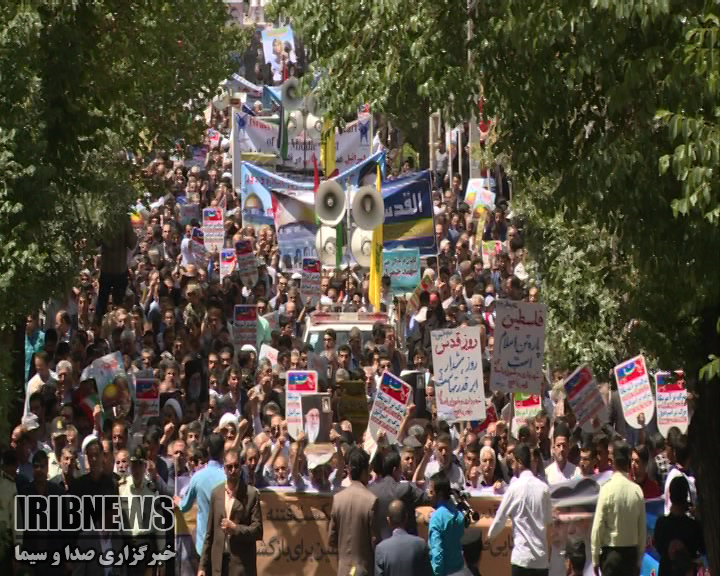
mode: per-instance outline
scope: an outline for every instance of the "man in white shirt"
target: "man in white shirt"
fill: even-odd
[[[559,424],[555,426],[553,437],[553,448],[554,462],[547,466],[545,470],[545,475],[550,485],[576,478],[580,476],[580,472],[578,468],[567,460],[569,449],[570,430],[566,424]]]
[[[670,514],[670,485],[673,479],[679,476],[684,476],[688,480],[690,501],[691,506],[695,506],[697,502],[697,492],[694,478],[688,475],[687,470],[690,458],[690,452],[687,440],[687,435],[682,435],[673,442],[671,447],[673,452],[675,463],[670,469],[667,475],[664,487],[665,515]]]
[[[526,444],[520,444],[515,449],[515,471],[518,477],[508,487],[488,533],[488,539],[490,543],[502,532],[508,518],[512,518],[512,535],[514,543],[511,556],[511,564],[512,576],[547,576],[549,568],[549,561],[547,529],[552,520],[552,513],[550,491],[546,484],[534,476],[531,470],[531,450]]]

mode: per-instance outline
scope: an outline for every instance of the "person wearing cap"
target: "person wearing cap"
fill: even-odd
[[[151,487],[145,476],[147,468],[147,454],[143,446],[137,446],[130,455],[130,475],[121,478],[118,483],[118,489],[122,510],[125,517],[126,525],[129,529],[128,542],[135,550],[142,546],[147,546],[145,559],[132,567],[128,567],[128,575],[134,574],[143,575],[146,568],[146,562],[150,559],[153,552],[163,550],[165,537],[163,533],[155,530],[153,522],[140,517],[151,512],[140,505],[141,497],[154,496],[155,492]]]
[[[67,446],[67,429],[63,417],[55,417],[50,426],[50,431],[52,450],[48,455],[48,478],[52,478],[62,473],[62,469],[61,462],[63,449]]]

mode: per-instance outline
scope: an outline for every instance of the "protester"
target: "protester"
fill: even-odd
[[[369,457],[362,449],[352,448],[348,455],[349,473],[351,482],[348,487],[334,495],[329,524],[329,544],[338,549],[338,576],[356,571],[359,573],[372,574],[374,563],[374,549],[380,538],[378,511],[379,504],[378,498],[367,489],[369,478]]]
[[[548,573],[549,559],[547,543],[547,531],[552,519],[550,493],[547,485],[535,477],[531,471],[531,449],[525,444],[520,444],[515,448],[514,455],[516,478],[507,489],[488,533],[488,539],[491,543],[503,528],[508,518],[512,519],[514,549],[511,555],[512,576],[541,576]]]
[[[438,472],[429,479],[428,495],[435,510],[430,519],[428,530],[428,537],[432,570],[433,576],[459,576],[466,573],[466,569],[461,544],[464,531],[464,520],[462,514],[451,501],[451,482],[444,472]]]
[[[432,572],[430,565],[427,544],[423,539],[409,534],[406,530],[409,515],[404,503],[400,500],[393,500],[388,507],[387,523],[391,531],[391,536],[383,540],[375,549],[375,571],[374,576],[402,576],[409,574],[416,576],[431,576]]]
[[[646,521],[644,501],[641,488],[627,477],[629,473],[631,451],[629,445],[623,441],[616,441],[613,446],[611,456],[614,472],[610,480],[601,488],[593,521],[592,532],[592,557],[596,572],[599,568],[604,576],[634,576],[639,570],[645,550],[646,542]]]
[[[673,568],[681,552],[685,552],[694,562],[705,552],[703,536],[701,526],[697,520],[687,515],[688,509],[689,487],[687,479],[682,476],[678,476],[673,479],[669,488],[671,503],[670,513],[657,519],[653,536],[653,542],[660,556],[659,576],[664,576],[677,573]]]
[[[231,449],[224,456],[225,483],[218,486],[212,491],[206,536],[201,554],[199,576],[210,575],[253,576],[257,574],[255,542],[262,539],[263,531],[262,515],[259,495],[255,488],[246,484],[242,474],[239,453]]]
[[[404,204],[432,205],[433,221],[426,227],[436,244],[430,256],[424,249],[415,285],[397,290],[390,275],[381,276],[381,304],[374,303],[368,268],[355,263],[324,267],[311,279],[303,270],[303,259],[314,256],[314,247],[297,245],[293,227],[283,225],[283,202],[264,207],[248,183],[235,183],[231,141],[232,110],[210,106],[207,134],[191,159],[181,145],[140,159],[151,195],[140,199],[131,216],[105,237],[86,240],[98,250],[78,263],[78,278],[39,311],[26,311],[23,410],[4,444],[2,485],[11,493],[33,490],[79,495],[121,495],[142,485],[143,493],[174,498],[177,520],[195,517],[195,536],[183,528],[152,545],[175,543],[178,554],[164,576],[195,576],[199,570],[217,573],[224,531],[233,523],[230,572],[254,573],[256,563],[275,561],[269,551],[287,535],[256,545],[258,531],[249,508],[285,499],[333,498],[328,537],[312,551],[322,557],[337,555],[339,574],[402,570],[404,554],[419,559],[418,541],[406,548],[398,541],[429,532],[424,507],[434,505],[429,537],[433,573],[464,572],[462,492],[503,500],[490,533],[496,538],[507,517],[513,520],[512,570],[516,574],[542,573],[565,562],[548,556],[564,549],[564,544],[547,549],[549,487],[579,484],[637,494],[611,473],[610,443],[619,436],[637,438],[626,473],[648,500],[663,494],[670,513],[672,480],[683,476],[690,486],[687,513],[692,517],[697,499],[687,435],[674,428],[664,437],[653,429],[634,431],[639,421],[627,423],[617,389],[606,399],[607,421],[580,426],[569,394],[552,400],[574,367],[542,363],[554,377],[543,385],[538,412],[520,420],[513,414],[514,396],[491,385],[494,353],[501,346],[499,316],[504,302],[541,303],[545,296],[524,245],[530,231],[503,197],[485,211],[465,193],[469,170],[460,176],[457,141],[432,151],[437,162],[432,187]],[[460,328],[475,330],[480,359],[472,370],[483,373],[486,422],[456,421],[437,409],[444,391],[433,344],[433,331]],[[402,377],[413,389],[397,434],[378,433],[367,421],[385,373]],[[421,178],[415,159],[394,149],[396,138],[381,130],[376,147],[386,149],[387,177]],[[316,371],[320,396],[303,411],[288,395],[289,372]],[[101,550],[140,542],[141,532],[119,541],[109,533],[62,534],[63,541]],[[235,495],[231,514],[213,516],[212,495],[228,486]],[[586,554],[601,564],[602,546],[624,546],[628,540],[601,531],[600,551],[589,545]],[[222,224],[198,241],[206,208],[222,211]],[[258,116],[269,117],[281,111],[249,95],[245,105]],[[2,516],[3,550],[22,537]],[[375,184],[376,164],[360,162],[361,184]],[[252,306],[258,318],[244,328],[235,306]],[[238,242],[250,243],[241,269],[236,249]],[[459,368],[448,379],[463,384],[465,375]],[[47,452],[46,483],[37,478]],[[479,549],[466,560],[477,571]],[[90,576],[117,576],[85,567]]]

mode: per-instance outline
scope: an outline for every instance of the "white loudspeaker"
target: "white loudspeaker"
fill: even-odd
[[[384,222],[384,201],[381,195],[377,191],[375,186],[362,186],[355,194],[352,204],[352,216],[358,227],[364,230],[372,230]]]
[[[316,214],[321,223],[326,226],[331,227],[335,226],[343,220],[346,210],[346,195],[339,183],[334,180],[326,180],[319,185],[316,196],[315,205]]]
[[[356,228],[352,234],[351,243],[351,251],[353,256],[359,265],[366,268],[370,266],[372,245],[372,231]]]
[[[320,118],[311,114],[308,114],[306,120],[306,130],[308,135],[313,139],[319,138],[321,136],[323,127],[323,120]]]
[[[313,94],[309,94],[304,98],[303,105],[303,109],[309,114],[314,114],[316,113],[318,101]]]
[[[291,77],[282,84],[281,89],[281,98],[284,109],[290,111],[297,110],[301,108],[303,104],[303,99],[300,95],[300,88],[298,79],[294,77]]]
[[[320,226],[317,232],[315,245],[318,258],[324,266],[335,266],[336,262],[336,229],[328,226]]]
[[[323,104],[316,94],[312,93],[306,96],[303,105],[305,110],[310,114],[322,117],[326,115],[327,109]]]
[[[303,114],[298,110],[294,110],[296,111],[291,112],[288,118],[287,127],[287,134],[289,138],[295,138],[302,132],[303,128]]]

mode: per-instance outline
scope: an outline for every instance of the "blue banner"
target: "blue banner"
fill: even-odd
[[[434,212],[432,199],[430,175],[429,171],[423,171],[404,178],[381,183],[385,209],[385,219],[383,229],[384,240],[383,245],[385,250],[391,250],[403,248],[418,248],[422,256],[435,256],[437,252],[434,231]]]
[[[420,252],[418,248],[413,249],[383,250],[383,276],[387,275],[390,279],[391,292],[394,294],[413,292],[420,283]]]
[[[300,180],[287,178],[265,169],[244,161],[241,166],[241,202],[244,224],[256,227],[266,224],[273,225],[273,205],[270,191],[274,189],[284,191],[313,191],[314,184],[312,179]],[[385,152],[379,152],[363,162],[352,167],[340,174],[335,178],[344,188],[348,185],[355,186],[365,185],[371,180],[374,185],[376,167],[379,163],[384,173]]]

